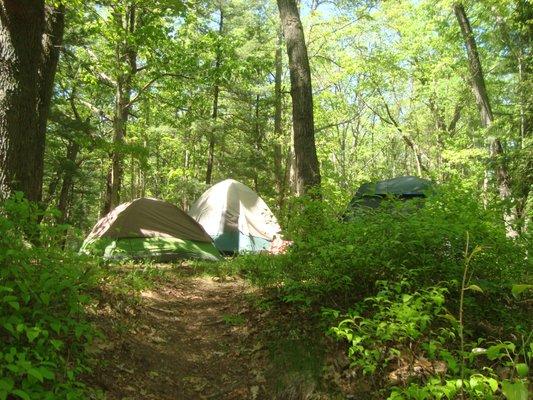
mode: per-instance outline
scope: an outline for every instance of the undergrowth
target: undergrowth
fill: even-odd
[[[281,303],[290,304],[303,315],[316,315],[325,310],[322,323],[315,326],[343,340],[352,361],[350,369],[357,375],[370,375],[371,398],[415,399],[498,398],[521,399],[527,385],[528,363],[530,359],[531,308],[526,289],[532,282],[527,254],[528,237],[511,240],[506,237],[500,210],[483,210],[476,195],[456,184],[440,187],[437,193],[422,201],[387,202],[379,209],[356,209],[352,221],[344,222],[340,217],[344,211],[329,208],[327,203],[299,199],[293,208],[302,211],[292,216],[286,234],[294,242],[286,254],[274,257],[267,255],[244,255],[233,261],[231,267],[272,295]],[[468,271],[465,272],[465,242],[477,253],[468,259]],[[518,283],[523,290],[522,298],[511,293]],[[415,367],[424,373],[412,373]]]
[[[85,348],[98,334],[86,318],[85,311],[91,304],[91,298],[88,294],[98,283],[99,268],[93,261],[61,248],[60,239],[63,234],[62,227],[52,227],[44,223],[38,224],[39,213],[37,209],[19,196],[0,204],[0,399],[87,399],[86,387],[78,379],[79,375],[87,371]]]

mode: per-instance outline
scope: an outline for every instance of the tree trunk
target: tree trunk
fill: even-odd
[[[63,39],[65,23],[65,8],[62,4],[55,8],[47,4],[45,7],[45,28],[42,40],[42,55],[39,73],[38,134],[36,156],[34,160],[33,159],[35,175],[39,177],[41,182],[40,192],[42,192],[42,178],[44,174],[44,156],[46,137],[47,124],[53,93],[54,82],[60,55],[60,49]]]
[[[461,3],[454,3],[453,8],[455,13],[463,36],[468,56],[472,88],[480,114],[481,123],[484,128],[488,128],[493,124],[494,118],[490,103],[475,39],[470,24],[463,6]],[[500,199],[508,203],[512,198],[510,179],[507,168],[503,159],[504,154],[501,142],[498,137],[491,137],[489,154],[494,166]],[[518,234],[513,225],[516,218],[514,214],[507,203],[508,210],[504,213],[504,220],[506,225],[507,235],[515,238]]]
[[[215,138],[215,132],[216,127],[213,125],[209,138],[208,157],[207,162],[206,177],[205,181],[207,185],[210,185],[212,181],[212,177],[214,162]],[[219,87],[217,83],[214,88],[214,94],[212,116],[212,120],[215,125],[218,118],[218,107],[219,91]],[[218,67],[218,58],[217,60],[217,69]]]
[[[280,30],[278,33],[278,40],[275,55],[275,83],[274,104],[275,108],[274,117],[274,136],[275,140],[274,145],[274,168],[275,184],[278,197],[278,208],[281,210],[284,201],[285,191],[285,182],[283,168],[283,152],[281,140],[283,135],[282,120],[282,74],[283,70],[282,59],[282,34]]]
[[[294,138],[294,148],[296,171],[296,182],[298,194],[304,194],[313,188],[319,189],[321,180],[315,142],[314,127],[312,90],[310,68],[303,30],[295,0],[277,0],[279,10],[288,53],[291,84],[292,107]]]
[[[254,144],[255,156],[257,162],[260,158],[261,151],[263,139],[261,131],[260,118],[260,96],[261,95],[257,94],[255,100],[255,109],[254,113],[255,125],[255,142]],[[258,175],[259,164],[255,165],[253,178],[254,182],[254,191],[259,194],[259,173]]]
[[[39,104],[39,69],[42,52],[42,41],[45,24],[45,15],[44,0],[5,0],[0,3],[0,165],[0,199],[9,196],[11,192],[21,190],[30,201],[40,202],[42,194],[42,171],[36,170],[35,160],[43,157],[36,152],[40,151],[38,108]]]
[[[213,100],[212,116],[213,126],[210,133],[209,138],[208,156],[207,161],[206,177],[205,181],[208,186],[212,183],[212,177],[214,162],[215,138],[216,123],[218,118],[218,108],[220,87],[219,86],[219,77],[218,77],[222,56],[220,47],[217,43],[215,66],[214,70],[215,78],[215,82],[213,90],[214,95]],[[218,29],[219,39],[222,37],[224,22],[224,13],[221,5],[220,7],[220,16]]]
[[[63,175],[63,180],[58,202],[58,210],[60,211],[60,215],[57,222],[61,224],[68,222],[69,201],[71,198],[71,194],[73,186],[74,177],[77,167],[76,160],[80,150],[80,146],[76,141],[72,141],[68,144],[67,151],[67,155],[66,160],[68,165]]]
[[[105,215],[120,204],[120,191],[122,186],[123,170],[123,149],[121,148],[124,143],[126,137],[132,88],[132,81],[137,70],[137,52],[129,37],[126,37],[124,41],[117,44],[116,57],[117,64],[119,65],[123,62],[124,56],[127,60],[127,72],[120,74],[117,78],[117,82],[115,90],[115,109],[113,123],[113,142],[114,148],[111,155],[111,168],[107,177],[106,190],[106,194],[101,215]],[[135,32],[136,26],[136,9],[133,4],[126,12],[124,29],[127,36],[131,35]],[[123,15],[117,15],[116,19],[119,24],[123,24]]]

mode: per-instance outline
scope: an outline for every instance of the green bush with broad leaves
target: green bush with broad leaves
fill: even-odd
[[[11,399],[84,399],[84,386],[76,378],[87,369],[83,359],[85,347],[97,333],[85,318],[85,308],[90,304],[90,297],[85,293],[96,284],[95,267],[91,261],[61,248],[58,242],[63,235],[60,227],[54,228],[43,222],[38,225],[39,213],[36,207],[18,196],[0,203],[0,400]]]
[[[447,289],[438,287],[414,290],[408,279],[397,283],[382,281],[377,283],[379,291],[376,296],[368,297],[347,314],[346,318],[330,329],[329,334],[340,340],[347,342],[351,367],[359,370],[364,374],[372,374],[376,391],[380,389],[384,397],[389,392],[388,400],[471,399],[495,399],[528,400],[529,367],[533,354],[532,331],[519,333],[518,345],[509,341],[488,343],[483,347],[485,340],[481,339],[464,344],[461,340],[462,331],[445,307],[445,297],[448,293]],[[323,310],[325,316],[338,318],[340,313],[334,310]]]
[[[444,295],[448,289],[436,287],[415,291],[411,291],[411,283],[405,279],[393,285],[386,281],[376,282],[379,290],[375,296],[369,297],[348,312],[347,317],[335,327],[330,329],[330,333],[336,337],[344,339],[349,343],[349,355],[353,367],[360,367],[364,373],[371,374],[375,373],[378,368],[385,368],[389,363],[401,356],[406,356],[412,359],[416,358],[416,352],[424,345],[431,342],[433,353],[436,348],[436,343],[443,344],[454,334],[448,330],[440,330],[437,335],[433,335],[430,329],[432,322],[443,313]]]

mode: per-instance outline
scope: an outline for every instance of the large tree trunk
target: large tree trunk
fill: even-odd
[[[454,3],[453,8],[455,13],[463,36],[468,56],[472,88],[480,114],[482,127],[488,128],[493,124],[494,118],[489,99],[485,83],[484,76],[475,39],[468,19],[464,8],[461,3]],[[491,135],[489,153],[494,166],[500,198],[506,202],[510,202],[512,197],[509,173],[503,159],[504,153],[500,139]],[[508,236],[513,237],[519,235],[513,226],[515,219],[510,206],[506,205],[509,209],[504,214],[504,218]]]
[[[222,58],[221,50],[219,45],[217,45],[216,52],[215,69],[214,67],[215,78],[215,82],[213,90],[213,99],[212,118],[213,126],[209,135],[209,141],[207,162],[206,177],[205,181],[208,186],[212,183],[212,176],[214,164],[214,155],[216,138],[215,137],[216,125],[218,117],[219,97],[220,89],[218,76]],[[220,16],[218,30],[219,40],[223,34],[224,22],[224,14],[221,4],[220,7]]]
[[[321,180],[315,142],[312,92],[310,68],[303,30],[295,0],[277,0],[279,10],[288,53],[291,84],[292,107],[294,138],[294,150],[296,170],[296,185],[298,194],[305,194],[311,189],[320,187]]]
[[[121,64],[126,57],[127,62],[127,72],[122,73],[118,76],[115,90],[115,109],[113,123],[113,144],[114,148],[111,155],[111,167],[107,177],[106,188],[106,193],[103,208],[101,214],[103,216],[120,204],[120,193],[122,185],[123,171],[123,149],[121,148],[124,143],[126,137],[132,88],[132,81],[137,70],[137,52],[134,44],[131,43],[131,39],[127,37],[124,41],[117,44],[116,56],[117,66]],[[119,15],[115,17],[118,23],[122,24],[128,36],[133,34],[136,28],[136,9],[135,5],[131,5],[128,9],[125,16]]]
[[[38,115],[39,95],[39,69],[42,52],[42,40],[45,23],[45,15],[44,0],[5,0],[0,3],[0,198],[5,198],[13,191],[21,190],[29,200],[39,202],[42,194],[42,172],[36,171],[34,160],[39,158],[39,119]]]

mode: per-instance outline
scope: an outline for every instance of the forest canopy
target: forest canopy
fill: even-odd
[[[341,341],[343,355],[341,379],[312,378],[314,389],[342,395],[369,393],[376,399],[485,398],[525,399],[533,354],[531,324],[524,322],[531,311],[531,230],[533,170],[533,83],[532,70],[533,7],[530,0],[397,0],[0,0],[0,399],[85,398],[97,396],[87,349],[99,340],[99,329],[113,337],[96,310],[108,300],[139,294],[163,276],[179,285],[191,277],[148,272],[144,263],[115,262],[77,252],[99,218],[118,214],[117,205],[152,197],[173,216],[186,214],[205,191],[229,179],[271,218],[267,244],[281,239],[280,254],[242,254],[234,259],[222,259],[207,233],[197,228],[215,268],[191,262],[196,272],[238,277],[262,292],[256,303],[275,311],[267,331],[290,330],[281,316],[297,314],[302,322],[294,331],[298,340],[320,343],[320,363],[340,350],[332,342]],[[426,182],[432,193],[381,193],[376,208],[359,207],[356,191],[400,177]],[[249,398],[292,398],[262,382],[249,386]],[[348,369],[365,381],[355,389],[350,381]],[[422,376],[411,372],[425,362],[431,363]],[[482,346],[483,361],[472,353]],[[224,322],[239,326],[239,317]],[[253,210],[252,204],[231,209]],[[108,294],[111,281],[118,289]]]

